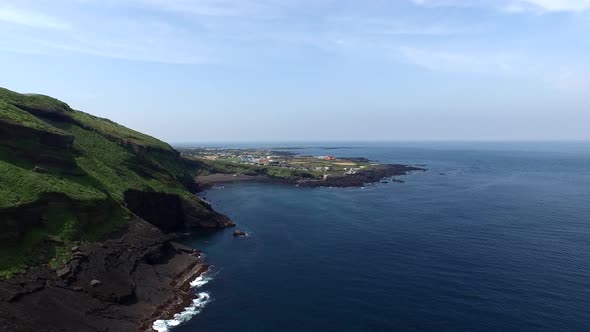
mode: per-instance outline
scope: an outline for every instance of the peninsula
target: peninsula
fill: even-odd
[[[411,171],[425,170],[420,167],[398,164],[384,164],[369,160],[363,157],[351,157],[341,158],[330,155],[304,156],[295,153],[293,148],[277,149],[251,148],[198,148],[184,147],[178,149],[189,164],[194,165],[196,171],[199,190],[203,190],[220,183],[243,181],[253,181],[290,184],[306,187],[360,187],[366,184],[386,180],[397,182],[403,181],[393,177],[407,174]]]

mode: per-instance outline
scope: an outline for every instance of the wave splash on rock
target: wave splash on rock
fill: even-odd
[[[202,311],[202,310],[211,300],[211,295],[207,292],[198,292],[196,298],[192,300],[192,303],[181,312],[174,315],[174,318],[169,320],[158,320],[153,323],[152,327],[155,331],[162,332],[168,332],[175,327],[187,322]],[[189,283],[192,289],[197,289],[203,286],[213,279],[213,277],[207,273],[204,273]]]
[[[191,289],[192,288],[199,288],[203,286],[213,279],[213,276],[209,273],[206,272],[202,274],[194,280],[190,282]]]

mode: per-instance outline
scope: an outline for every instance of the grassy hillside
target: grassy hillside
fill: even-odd
[[[45,130],[54,131],[56,127],[40,119],[31,118],[31,115],[18,111],[23,110],[38,116],[59,118],[76,124],[82,127],[98,132],[104,136],[133,143],[143,147],[160,149],[169,151],[173,150],[171,146],[164,142],[150,136],[122,126],[108,119],[101,118],[79,111],[72,110],[67,104],[54,98],[42,95],[34,94],[20,94],[0,87],[0,118],[14,120],[26,126]],[[3,104],[7,106],[3,108]]]
[[[187,189],[187,184],[191,183],[192,176],[180,161],[178,152],[162,141],[119,125],[114,122],[71,109],[67,104],[48,96],[20,94],[6,89],[0,89],[0,275],[9,276],[22,270],[28,265],[48,262],[58,266],[60,257],[69,251],[64,249],[78,241],[93,241],[114,231],[129,219],[130,213],[125,206],[125,193],[130,190],[174,194],[201,204]]]

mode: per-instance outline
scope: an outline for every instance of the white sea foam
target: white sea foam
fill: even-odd
[[[213,279],[213,278],[210,274],[206,273],[204,273],[202,274],[194,280],[190,282],[191,289],[192,288],[199,288],[203,286]]]
[[[196,315],[200,313],[203,308],[211,301],[211,297],[209,293],[205,292],[201,292],[197,294],[197,298],[193,300],[191,304],[180,313],[175,314],[173,319],[167,320],[158,320],[153,323],[152,328],[159,332],[169,332],[175,327],[180,325],[188,321]],[[197,289],[203,286],[213,279],[213,276],[206,271],[190,283],[191,288]]]
[[[173,319],[167,320],[158,320],[154,322],[152,328],[159,332],[168,332],[173,328],[178,326],[188,321],[193,317],[201,312],[201,311],[210,301],[210,296],[207,292],[198,293],[198,297],[191,302],[193,303],[186,308],[180,313],[175,314]]]

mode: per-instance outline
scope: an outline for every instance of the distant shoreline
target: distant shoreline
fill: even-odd
[[[263,181],[268,178],[266,176],[258,175],[257,176],[240,174],[241,175],[234,174],[216,173],[212,173],[214,174],[202,175],[198,176],[195,178],[200,186],[215,185],[215,184],[236,182],[253,181]]]
[[[263,182],[279,184],[289,184],[304,187],[334,187],[338,188],[357,187],[362,187],[367,184],[379,182],[391,177],[406,175],[410,172],[415,171],[426,171],[426,168],[399,164],[384,164],[377,167],[359,172],[355,174],[343,175],[335,175],[329,176],[323,179],[312,179],[294,176],[288,177],[273,177],[266,175],[253,175],[222,173],[215,173],[196,176],[195,179],[198,185],[198,191],[201,192],[209,189],[219,184],[251,181],[256,182]],[[396,179],[391,179],[392,182],[403,182],[402,180]]]

